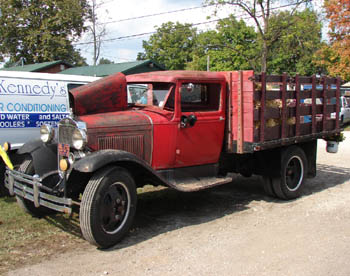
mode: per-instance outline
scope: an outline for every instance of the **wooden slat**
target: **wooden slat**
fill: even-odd
[[[296,130],[296,136],[299,136],[300,134],[300,105],[301,107],[300,98],[300,88],[299,77],[297,74],[295,78],[296,82],[296,126],[295,124]]]
[[[322,130],[326,130],[326,118],[327,112],[326,114],[327,100],[327,78],[325,77],[322,78],[323,90],[323,126]]]
[[[241,71],[239,71],[238,88],[238,124],[237,149],[237,153],[243,153],[244,133],[244,117],[243,119],[244,114],[244,110],[243,93],[243,72]]]
[[[286,99],[287,89],[287,76],[285,72],[282,77],[282,107],[281,114],[282,118],[281,135],[281,139],[286,138],[286,132],[287,114],[287,110],[286,103],[287,97]]]
[[[265,138],[265,111],[266,101],[265,103],[266,95],[266,74],[264,71],[261,75],[261,96],[260,103],[261,101],[260,114],[260,142],[263,142]]]
[[[312,133],[316,133],[316,77],[314,74],[312,77]]]
[[[336,129],[339,129],[339,119],[340,103],[340,82],[341,84],[340,78],[337,78],[337,82],[336,97]]]

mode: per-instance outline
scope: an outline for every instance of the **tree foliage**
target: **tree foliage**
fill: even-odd
[[[206,70],[207,62],[207,57],[209,57],[210,70],[215,71],[235,70],[256,69],[257,62],[256,58],[258,54],[257,35],[253,27],[248,27],[243,20],[237,21],[232,14],[230,17],[219,21],[215,31],[211,31],[203,32],[198,35],[196,46],[193,51],[193,61],[187,67],[191,69],[202,70]]]
[[[330,45],[325,45],[317,54],[316,62],[321,66],[325,67],[332,76],[339,76],[348,81],[350,80],[350,23],[349,19],[350,15],[350,0],[325,0],[324,5],[326,12],[327,19],[329,20],[330,36]]]
[[[252,26],[248,26],[242,19],[238,20],[232,15],[227,18],[218,21],[215,30],[204,31],[194,34],[195,29],[191,28],[184,32],[174,28],[175,24],[171,22],[164,24],[150,40],[144,42],[145,53],[139,53],[138,59],[153,59],[171,69],[206,70],[209,64],[210,71],[250,70],[261,71],[261,54],[265,46],[260,33]],[[322,46],[321,39],[322,24],[316,12],[310,9],[306,9],[302,11],[291,11],[293,10],[274,12],[269,18],[269,31],[265,35],[269,51],[266,60],[266,72],[279,74],[285,72],[292,74],[310,75],[320,72],[319,67],[312,62],[315,52]]]
[[[0,33],[2,40],[0,47],[0,58],[9,57],[11,62],[16,62],[23,58],[27,64],[41,62],[56,60],[63,60],[71,63],[75,65],[81,65],[85,62],[78,51],[74,49],[72,42],[77,40],[85,29],[84,25],[84,21],[90,18],[90,9],[87,0],[0,0],[0,7],[1,12],[0,21]]]
[[[267,70],[267,61],[271,47],[280,37],[282,30],[277,30],[272,31],[270,23],[270,19],[274,12],[274,8],[273,4],[278,3],[281,5],[287,2],[291,5],[291,14],[293,15],[297,10],[299,6],[305,3],[309,3],[311,0],[290,0],[286,1],[280,0],[204,0],[205,3],[221,5],[230,6],[234,8],[237,7],[253,20],[258,31],[260,37],[261,43],[261,71],[266,72]]]
[[[99,59],[99,65],[108,64],[114,64],[114,62],[106,58],[103,58],[103,57]]]
[[[196,40],[197,34],[196,28],[193,28],[191,24],[186,24],[167,22],[158,27],[156,33],[150,36],[149,41],[143,41],[143,47],[146,52],[138,54],[138,60],[151,59],[158,63],[163,65],[170,70],[178,70],[185,69],[186,63],[193,61],[191,53]]]
[[[298,11],[292,15],[288,10],[277,14],[272,15],[270,19],[270,28],[271,32],[280,32],[278,36],[280,38],[271,45],[267,62],[268,66],[267,67],[269,73],[275,73],[280,74],[284,72],[291,74],[298,73],[302,75],[310,75],[318,72],[319,68],[313,63],[313,56],[322,46],[321,40],[322,38],[322,24],[316,12],[310,9],[306,9],[303,11]]]

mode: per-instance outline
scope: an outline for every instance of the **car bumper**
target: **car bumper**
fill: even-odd
[[[50,209],[69,214],[71,214],[72,210],[72,199],[68,198],[60,197],[52,195],[44,191],[44,187],[42,183],[42,178],[36,175],[32,176],[13,170],[7,168],[5,176],[5,185],[9,192],[11,196],[16,195],[24,198],[28,200],[33,202],[35,207],[45,206]]]

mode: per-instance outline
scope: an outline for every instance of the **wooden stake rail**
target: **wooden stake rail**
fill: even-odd
[[[307,139],[326,137],[340,131],[339,124],[340,92],[340,85],[341,81],[339,78],[319,77],[314,76],[310,77],[298,76],[292,77],[285,75],[276,75],[256,74],[252,71],[238,71],[230,73],[230,82],[232,109],[232,120],[230,124],[232,143],[229,151],[239,153],[251,152],[275,146],[294,143]]]

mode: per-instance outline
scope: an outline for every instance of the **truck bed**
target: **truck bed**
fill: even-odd
[[[301,142],[319,138],[326,138],[340,131],[339,119],[340,99],[340,78],[320,77],[312,76],[312,77],[280,75],[255,74],[254,71],[237,71],[224,73],[227,79],[231,96],[227,114],[232,117],[227,126],[227,151],[235,153],[249,153],[269,148]]]

